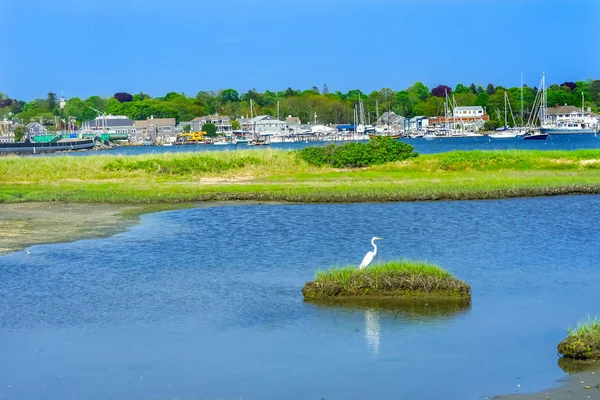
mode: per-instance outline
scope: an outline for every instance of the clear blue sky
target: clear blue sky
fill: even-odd
[[[600,59],[599,30],[600,0],[235,0],[4,0],[0,6],[4,38],[1,45],[0,90],[15,98],[27,100],[45,96],[50,91],[84,98],[95,94],[109,96],[119,91],[134,93],[143,91],[155,97],[173,91],[194,95],[201,90],[215,90],[231,87],[241,92],[254,88],[258,90],[284,90],[289,86],[300,89],[327,84],[332,91],[359,88],[366,92],[388,87],[398,91],[420,80],[431,87],[442,83],[454,87],[457,83],[496,84],[518,86],[522,70],[527,84],[537,86],[543,70],[553,84],[590,78],[600,79]]]

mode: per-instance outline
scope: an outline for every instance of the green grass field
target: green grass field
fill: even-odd
[[[364,168],[344,169],[311,166],[292,151],[263,149],[242,151],[201,153],[176,153],[138,156],[94,155],[81,157],[67,156],[45,157],[0,157],[0,202],[57,201],[104,203],[153,203],[234,200],[309,202],[339,202],[484,199],[567,194],[600,193],[600,150],[556,151],[461,151],[415,157],[409,160]]]
[[[307,283],[303,290],[305,298],[311,300],[317,300],[331,298],[342,298],[371,297],[375,298],[396,297],[408,297],[423,296],[427,297],[470,298],[470,286],[454,277],[447,271],[438,266],[426,263],[407,260],[395,260],[370,266],[361,270],[354,266],[317,271],[315,281]]]

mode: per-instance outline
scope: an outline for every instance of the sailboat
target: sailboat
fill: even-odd
[[[271,144],[265,140],[261,138],[260,132],[256,133],[256,121],[253,121],[253,101],[254,100],[250,99],[250,116],[252,121],[253,127],[253,136],[252,140],[247,143],[249,147],[250,146],[269,145]]]
[[[540,131],[539,129],[534,129],[534,121],[539,118],[540,124],[542,126],[547,123],[547,92],[545,82],[545,73],[543,73],[540,85],[541,89],[537,94],[532,107],[532,112],[528,120],[528,125],[532,130],[523,137],[524,140],[547,140],[548,134]]]
[[[508,95],[506,91],[504,93],[505,111],[504,109],[505,122],[503,127],[496,130],[496,133],[492,133],[488,135],[490,138],[497,139],[513,139],[524,134],[524,133],[519,130],[517,130],[513,112],[508,99]],[[508,110],[510,109],[511,116],[513,121],[513,128],[508,128]]]

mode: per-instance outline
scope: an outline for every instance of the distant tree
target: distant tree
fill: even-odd
[[[560,85],[562,87],[566,87],[570,89],[570,90],[574,90],[578,87],[577,86],[574,82],[565,82]]]
[[[316,94],[320,94],[319,90],[317,86],[313,86],[311,90]]]
[[[85,100],[85,103],[89,104],[91,107],[95,108],[100,111],[104,111],[106,106],[107,100],[102,98],[98,96],[92,96]]]
[[[56,94],[51,92],[47,94],[47,101],[48,109],[51,111],[55,109],[57,105],[56,96]]]
[[[444,97],[451,94],[452,90],[449,86],[443,85],[439,85],[431,90],[431,95],[437,97]],[[461,93],[465,93],[463,92],[458,92]],[[459,86],[463,86],[461,85],[459,84]]]
[[[14,100],[7,98],[0,100],[0,108],[11,107],[14,102]]]
[[[324,84],[323,87],[323,89],[322,93],[325,94],[329,94],[329,89],[327,84]]]
[[[407,89],[407,92],[412,93],[414,93],[418,99],[418,100],[425,101],[429,96],[429,88],[421,82],[415,82],[412,86]]]
[[[241,125],[239,121],[235,120],[232,120],[231,122],[232,128],[233,130],[237,130],[241,129]]]
[[[170,92],[166,94],[164,100],[167,101],[183,100],[184,101],[187,99],[185,95],[180,93],[174,92]]]
[[[455,89],[455,93],[467,93],[469,90],[469,88],[464,85],[459,83],[456,87]]]
[[[224,90],[220,93],[219,99],[221,104],[226,104],[239,101],[239,95],[237,91],[233,89],[229,88]]]
[[[207,133],[205,134],[209,137],[213,137],[217,136],[217,127],[213,124],[211,123],[207,123],[203,125],[203,131]]]
[[[24,101],[14,101],[12,105],[11,106],[11,111],[13,114],[17,114],[22,112],[24,107],[25,103]]]
[[[485,92],[485,90],[481,85],[477,85],[476,95],[477,93],[478,95]]]
[[[14,138],[15,142],[20,142],[22,139],[25,133],[25,126],[21,125],[18,125],[14,130]]]
[[[487,107],[489,104],[490,96],[484,91],[477,95],[477,99],[475,103],[475,105],[477,105],[483,107]]]
[[[133,96],[130,94],[123,92],[118,92],[120,93],[116,93],[113,97],[119,101],[121,103],[131,102],[133,100]]]
[[[590,89],[589,89],[592,100],[596,102],[600,102],[600,80],[594,80],[590,85]]]
[[[290,87],[288,87],[285,92],[284,96],[287,97],[295,96],[297,94],[295,90],[294,90]]]
[[[139,91],[141,92],[132,96],[132,101],[142,101],[147,100],[151,98],[148,94],[143,93],[143,91]]]
[[[189,123],[187,126],[186,124],[183,128],[183,132],[186,132],[187,133],[191,131],[191,126]]]
[[[493,84],[489,83],[486,88],[486,93],[490,96],[491,96],[496,93],[496,89],[495,89]]]
[[[469,89],[472,93],[477,95],[478,93],[477,87],[473,82],[469,87]]]

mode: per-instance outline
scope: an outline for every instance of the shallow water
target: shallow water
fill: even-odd
[[[532,392],[552,385],[564,374],[557,363],[556,344],[565,337],[565,327],[598,313],[600,195],[492,201],[325,205],[250,205],[182,210],[143,216],[141,224],[112,238],[31,247],[29,257],[24,251],[0,257],[0,395],[2,399],[140,399],[163,398],[277,399],[474,399],[517,390]],[[302,302],[301,286],[313,277],[315,268],[360,262],[373,235],[382,236],[377,259],[408,257],[434,262],[450,270],[473,285],[472,305],[409,305],[399,309],[378,305],[322,306]]]
[[[585,134],[577,134],[573,135],[556,135],[544,140],[525,141],[521,138],[507,139],[491,139],[487,137],[447,138],[428,140],[422,138],[408,139],[400,139],[404,142],[413,145],[416,151],[423,154],[446,152],[456,150],[493,150],[516,149],[557,150],[596,149],[600,148],[600,136]],[[155,154],[179,152],[228,151],[243,150],[265,150],[263,146],[254,147],[243,144],[224,146],[200,145],[172,146],[149,146],[119,147],[105,152],[92,152],[88,151],[68,153],[55,153],[49,155],[74,155],[79,156],[103,154],[137,155],[146,154]],[[280,143],[274,143],[267,148],[289,150],[295,150],[310,146],[321,146],[331,144],[332,142],[312,142]],[[338,145],[342,142],[334,142]]]

